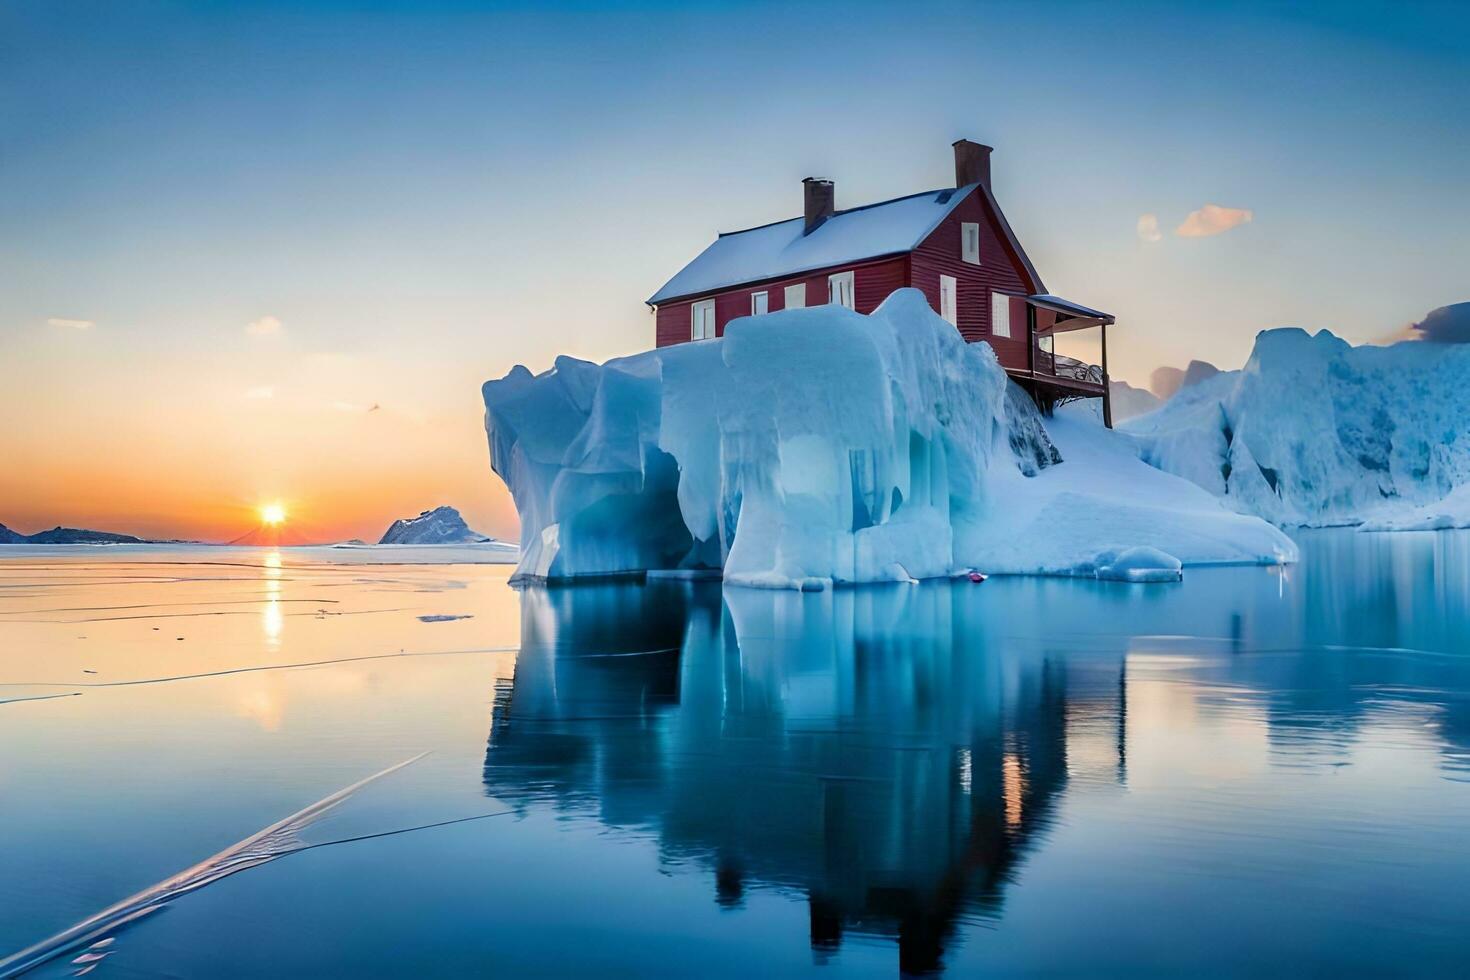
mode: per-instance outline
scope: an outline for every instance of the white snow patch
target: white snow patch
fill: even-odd
[[[1362,531],[1420,531],[1470,528],[1470,484],[1465,484],[1456,488],[1439,501],[1404,511],[1400,514],[1367,520],[1360,526]]]
[[[1128,436],[1106,429],[1083,411],[1061,412],[1045,424],[1064,461],[1028,479],[1011,467],[996,467],[987,480],[999,504],[975,525],[970,564],[986,572],[1096,575],[1099,553],[1148,547],[1178,558],[1185,564],[1278,564],[1297,560],[1297,548],[1287,537],[1257,519],[1231,512],[1201,488],[1141,463]]]

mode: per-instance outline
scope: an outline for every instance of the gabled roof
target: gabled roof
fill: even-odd
[[[646,301],[650,305],[761,281],[783,278],[829,267],[912,251],[964,200],[978,189],[984,193],[1003,233],[1040,291],[1044,288],[989,191],[980,184],[972,184],[961,188],[934,190],[835,213],[809,234],[804,234],[804,219],[799,217],[738,232],[724,233]]]

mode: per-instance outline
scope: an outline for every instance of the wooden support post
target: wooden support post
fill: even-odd
[[[1106,323],[1100,325],[1101,333],[1101,361],[1103,388],[1103,419],[1105,427],[1110,429],[1113,427],[1111,405],[1110,381],[1108,372],[1107,357]]]
[[[1026,307],[1027,332],[1028,338],[1027,363],[1028,373],[1034,377],[1035,371],[1035,353],[1037,341],[1036,330],[1036,309],[1028,300]]]

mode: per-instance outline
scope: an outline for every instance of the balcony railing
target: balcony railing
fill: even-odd
[[[1104,375],[1102,367],[1044,349],[1039,342],[1035,347],[1033,364],[1036,375],[1049,376],[1095,385],[1102,387]]]

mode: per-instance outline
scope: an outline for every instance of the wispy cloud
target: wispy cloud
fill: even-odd
[[[1137,223],[1137,235],[1143,241],[1152,243],[1160,241],[1163,237],[1160,229],[1157,215],[1153,213],[1149,213],[1139,216]]]
[[[274,399],[275,391],[274,386],[264,385],[248,388],[245,394],[246,399],[259,400]]]
[[[47,324],[52,327],[77,330],[85,330],[89,329],[95,325],[94,321],[79,319],[53,317],[46,320]]]
[[[283,323],[277,316],[267,315],[248,323],[244,331],[251,336],[258,337],[279,335],[283,330]]]
[[[1248,209],[1223,207],[1215,204],[1207,204],[1199,209],[1190,213],[1174,233],[1181,237],[1206,237],[1217,235],[1253,220],[1253,211]]]

